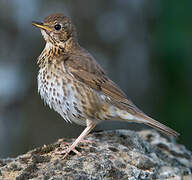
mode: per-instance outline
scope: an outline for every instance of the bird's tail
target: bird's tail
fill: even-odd
[[[122,111],[121,113],[118,113],[122,120],[123,119],[129,121],[127,122],[133,121],[131,122],[143,123],[156,129],[162,132],[167,135],[170,135],[175,137],[179,136],[179,133],[172,129],[157,121],[148,116],[141,112],[137,112],[137,113],[133,115],[129,113],[125,113],[125,111],[122,115]]]
[[[179,136],[179,133],[172,129],[157,121],[146,115],[142,113],[138,113],[138,115],[136,115],[137,117],[143,121],[143,123],[156,129],[166,134],[166,135],[170,135],[175,137]]]

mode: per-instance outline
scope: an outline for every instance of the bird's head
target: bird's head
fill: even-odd
[[[33,25],[41,29],[42,34],[46,42],[53,43],[51,44],[58,45],[56,44],[61,45],[69,40],[70,38],[74,38],[76,35],[75,27],[73,25],[70,18],[67,17],[62,14],[53,14],[46,17],[43,22],[32,22]]]

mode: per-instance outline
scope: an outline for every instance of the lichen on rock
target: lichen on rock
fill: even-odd
[[[154,130],[145,130],[137,132],[126,130],[117,130],[113,131],[106,131],[93,133],[86,137],[91,143],[81,143],[77,149],[82,153],[82,156],[78,156],[72,152],[66,159],[62,159],[60,152],[67,148],[67,144],[65,139],[59,139],[56,143],[37,148],[23,155],[10,159],[0,159],[0,180],[10,180],[17,179],[15,180],[38,179],[36,180],[61,179],[93,179],[97,180],[124,179],[177,179],[179,178],[192,179],[191,172],[192,174],[192,156],[190,151],[189,151],[182,145],[177,144],[174,139],[162,136]]]

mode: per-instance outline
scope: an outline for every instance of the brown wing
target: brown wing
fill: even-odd
[[[129,100],[128,100],[126,96],[118,87],[113,81],[109,79],[103,70],[97,63],[91,55],[84,50],[83,51],[82,55],[81,53],[77,55],[71,55],[66,58],[64,58],[64,64],[66,69],[75,77],[80,81],[84,83],[88,86],[100,92],[109,97],[110,97],[109,102],[113,104],[121,109],[125,109],[128,112],[134,115],[140,119],[140,122],[142,122],[159,130],[168,135],[171,135],[177,137],[179,134],[175,131],[168,127],[153,119],[149,117],[140,110]]]
[[[83,51],[83,54],[74,55],[70,55],[64,62],[65,64],[65,68],[71,73],[80,81],[84,83],[90,87],[98,91],[111,98],[110,99],[110,103],[115,104],[116,106],[126,110],[131,113],[134,114],[137,112],[141,112],[131,101],[127,99],[127,97],[123,91],[111,80],[109,79],[104,71],[97,63],[91,55],[85,51]]]

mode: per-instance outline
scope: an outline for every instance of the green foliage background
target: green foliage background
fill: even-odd
[[[192,5],[192,2],[187,0],[183,1],[176,0],[174,1],[162,1],[159,3],[160,7],[160,14],[156,23],[155,24],[155,32],[153,36],[156,46],[152,49],[157,62],[158,68],[162,69],[161,70],[161,79],[163,79],[164,88],[162,89],[164,93],[163,92],[161,103],[159,104],[160,114],[161,119],[168,119],[170,123],[175,120],[175,128],[182,134],[179,138],[179,142],[184,142],[191,149],[191,136],[192,120],[191,116],[192,110],[192,48],[192,26],[191,21],[192,13],[191,9]]]

